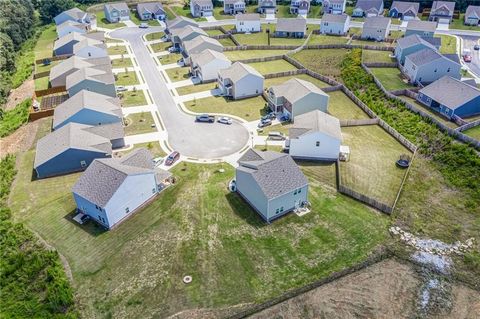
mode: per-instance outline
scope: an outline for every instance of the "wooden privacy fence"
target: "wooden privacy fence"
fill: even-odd
[[[373,118],[369,119],[365,119],[349,120],[340,120],[340,126],[342,127],[357,126],[376,125],[379,123],[379,118]]]
[[[341,193],[351,197],[368,205],[372,207],[377,209],[382,212],[390,215],[393,211],[393,207],[381,202],[363,194],[357,192],[351,189],[340,184],[338,186],[338,191]]]
[[[33,111],[33,109],[32,109],[29,114],[29,116],[28,120],[31,122],[35,121],[39,119],[51,116],[53,116],[54,112],[54,109],[50,109],[38,111]]]
[[[234,47],[225,47],[224,50],[225,51],[248,50],[292,50],[297,48],[299,46],[285,45],[270,45],[272,46],[264,45],[244,45],[238,44],[238,46]],[[233,37],[232,37],[232,41],[235,38]],[[235,40],[234,40],[235,43],[237,41]]]
[[[36,79],[44,77],[49,76],[50,72],[51,71],[45,71],[43,72],[37,73],[33,75],[33,78]]]
[[[68,54],[64,55],[60,55],[51,57],[41,58],[43,59],[38,59],[34,62],[37,64],[42,64],[44,60],[48,60],[53,61],[63,60],[68,58],[72,56],[74,54]]]
[[[39,90],[35,91],[35,95],[38,97],[40,97],[52,94],[64,92],[66,91],[66,87],[64,86],[60,86],[58,87],[50,88],[42,90]]]
[[[396,68],[398,67],[398,63],[396,62],[364,62],[365,66],[370,67],[387,68]]]
[[[254,58],[238,60],[238,62],[246,63],[265,62],[277,60],[284,59],[284,56],[282,55],[274,55],[276,56],[271,56],[258,58]]]
[[[360,45],[344,44],[327,44],[319,45],[321,44],[317,45],[306,45],[305,44],[304,49],[349,49],[360,48],[369,50],[384,51],[389,51],[393,52],[394,51],[394,47],[390,47],[371,45],[364,45],[358,44]]]
[[[266,74],[264,76],[265,79],[277,78],[282,77],[291,76],[301,74],[305,74],[306,72],[304,71],[307,71],[302,69],[298,69],[296,70],[286,71],[282,72]]]

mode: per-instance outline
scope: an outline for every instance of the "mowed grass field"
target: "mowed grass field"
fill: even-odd
[[[364,62],[369,63],[380,62],[380,63],[384,62],[387,63],[396,62],[395,58],[391,58],[390,55],[394,54],[393,53],[389,51],[385,51],[367,50],[362,50],[362,57]]]
[[[213,83],[208,83],[192,85],[181,87],[176,88],[178,95],[184,95],[215,89],[217,84],[216,82],[211,82]]]
[[[157,130],[154,125],[152,128],[155,123],[153,118],[150,112],[144,112],[138,113],[131,114],[125,117],[125,120],[127,124],[124,129],[126,135],[133,135],[154,132]]]
[[[165,71],[169,78],[171,82],[175,82],[185,80],[189,78],[190,78],[189,71],[190,73],[190,68],[186,67],[180,67],[176,68],[173,68],[165,70]]]
[[[309,45],[313,45],[334,44],[345,44],[348,42],[348,38],[346,37],[337,36],[333,36],[317,34],[312,34],[307,44]]]
[[[476,126],[476,127],[469,129],[463,132],[465,134],[474,138],[478,140],[480,140],[480,126]]]
[[[295,78],[303,80],[308,81],[316,85],[317,87],[322,88],[328,87],[331,86],[327,83],[312,77],[307,74],[298,74],[296,75],[266,79],[265,78],[264,84],[265,88],[268,88],[274,85],[282,84],[290,79]]]
[[[340,90],[337,91],[330,92],[326,93],[330,96],[328,108],[328,113],[337,118],[341,120],[348,120],[367,119],[370,117],[358,106],[344,93]]]
[[[128,54],[128,52],[126,46],[122,44],[116,44],[116,45],[108,47],[108,49],[107,50],[109,55],[117,55]]]
[[[241,60],[255,58],[267,57],[271,56],[282,55],[288,52],[288,50],[238,50],[234,51],[224,51],[223,54],[232,61],[236,61]]]
[[[406,170],[397,168],[395,162],[399,159],[400,155],[405,154],[412,156],[412,153],[379,126],[377,125],[370,125],[366,126],[342,127],[342,134],[343,138],[342,145],[346,145],[350,147],[350,160],[346,162],[340,162],[340,178],[343,185],[355,191],[373,198],[388,205],[393,205]]]
[[[278,38],[272,37],[276,28],[272,25],[262,25],[262,31],[257,33],[245,34],[239,33],[234,35],[234,37],[240,44],[245,45],[268,45],[268,35],[266,31],[269,27],[270,31],[270,45],[287,45],[300,46],[304,43],[306,39],[290,38]]]
[[[307,167],[306,174],[311,179],[309,200],[312,204],[312,212],[302,217],[291,214],[269,225],[265,224],[238,195],[228,192],[227,185],[235,173],[231,165],[212,165],[182,164],[172,170],[178,183],[165,190],[148,206],[137,212],[113,231],[103,231],[93,223],[81,226],[72,221],[75,206],[70,189],[81,174],[75,174],[31,182],[31,176],[34,154],[33,150],[18,156],[18,175],[11,194],[11,207],[16,220],[22,221],[58,250],[67,260],[72,271],[77,301],[84,317],[131,318],[168,316],[190,309],[194,311],[205,308],[222,313],[219,309],[241,304],[263,302],[287,290],[304,285],[364,260],[373,250],[387,240],[389,219],[356,201],[339,194],[326,184],[333,174],[328,174],[324,167]],[[186,275],[192,276],[193,282],[186,286],[181,280]]]
[[[184,103],[185,105],[190,111],[198,113],[219,113],[232,115],[240,117],[248,121],[256,120],[267,113],[265,107],[266,101],[260,96],[238,100],[228,100],[223,97],[211,97],[193,100]]]
[[[257,71],[263,75],[266,74],[276,73],[288,71],[292,71],[297,69],[295,66],[285,60],[281,59],[277,60],[276,60],[265,62],[260,62],[250,63],[248,64],[257,70]]]
[[[126,107],[146,105],[147,103],[144,90],[137,90],[135,91],[131,90],[133,91],[129,91],[121,92],[119,95],[122,106]]]
[[[345,56],[349,51],[345,49],[324,49],[320,50],[303,50],[291,56],[306,67],[313,71],[332,78],[338,81],[341,81],[340,74],[340,65],[343,60]]]
[[[385,89],[390,91],[403,89],[412,87],[411,85],[403,81],[401,77],[401,71],[397,68],[370,68],[371,72],[375,75],[385,88]]]

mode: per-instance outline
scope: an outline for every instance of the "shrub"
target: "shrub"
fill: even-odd
[[[13,132],[21,126],[28,121],[29,110],[31,106],[31,99],[27,99],[17,105],[14,109],[7,111],[3,112],[0,121],[0,137],[5,137]]]

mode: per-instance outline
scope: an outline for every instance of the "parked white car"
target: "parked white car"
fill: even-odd
[[[227,117],[220,117],[217,121],[218,123],[230,125],[234,122],[233,121],[231,118]]]

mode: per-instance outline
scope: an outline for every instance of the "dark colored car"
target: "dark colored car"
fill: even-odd
[[[174,151],[166,158],[165,163],[166,166],[170,166],[174,164],[180,157],[180,153],[176,151]]]
[[[215,121],[215,116],[211,116],[207,114],[203,114],[196,116],[196,122],[214,123]]]
[[[480,45],[476,44],[478,45],[474,45],[474,50],[480,50]]]
[[[466,62],[468,62],[468,63],[472,61],[472,56],[467,54],[463,56],[463,60]]]

